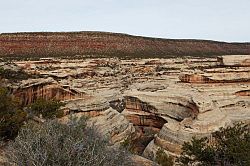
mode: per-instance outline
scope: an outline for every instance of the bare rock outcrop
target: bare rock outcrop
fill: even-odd
[[[129,91],[124,93],[129,96],[125,96],[127,110],[131,112],[138,112],[142,111],[144,112],[153,113],[156,115],[160,116],[164,116],[172,118],[178,121],[180,121],[188,117],[194,117],[198,114],[198,110],[196,104],[193,102],[191,97],[187,96],[180,96],[172,94],[167,94],[164,92],[147,92],[133,91]]]
[[[39,63],[39,61],[29,61],[15,62],[19,67],[24,68],[26,63],[30,63],[28,68],[26,65],[25,72],[30,73],[39,73],[42,78],[23,80],[12,84],[11,88],[14,95],[20,97],[23,104],[27,104],[40,97],[47,99],[56,99],[63,100],[66,104],[64,110],[67,118],[71,114],[78,116],[88,116],[89,120],[88,125],[95,126],[99,132],[108,137],[116,145],[132,135],[138,153],[152,159],[154,158],[158,148],[162,148],[169,154],[173,156],[178,156],[181,152],[181,147],[184,142],[189,140],[194,136],[199,137],[210,136],[212,132],[216,131],[221,127],[225,127],[238,122],[243,122],[250,123],[250,103],[249,99],[250,93],[250,67],[247,65],[249,56],[222,56],[222,58],[194,58],[190,57],[182,58],[158,59],[130,59],[122,60],[115,58],[91,59],[78,60],[58,59],[56,63],[48,60],[44,63]]]
[[[238,66],[236,67],[243,66],[250,66],[250,55],[232,55],[230,56],[220,56],[217,58],[218,62],[219,65],[226,66]]]
[[[129,122],[122,114],[110,107],[109,102],[103,98],[99,98],[91,96],[90,96],[83,99],[77,99],[66,102],[68,103],[64,106],[68,109],[68,114],[73,114],[74,116],[81,117],[83,116],[88,117],[87,124],[89,127],[93,127],[97,129],[97,130],[101,135],[105,137],[110,138],[111,143],[115,144],[120,143],[126,139],[128,137],[135,132],[135,129],[132,123]],[[70,115],[67,116],[62,118],[61,120],[67,120]]]
[[[11,86],[13,95],[19,99],[23,106],[31,103],[35,101],[35,100],[39,98],[43,98],[47,100],[55,99],[56,100],[63,100],[61,101],[68,100],[83,97],[84,93],[78,93],[77,91],[69,89],[65,89],[53,79],[52,78],[48,78],[44,79],[42,78],[38,78],[40,79],[31,79],[22,81],[16,88]]]
[[[112,142],[113,143],[117,143],[122,142],[132,134],[135,132],[135,128],[134,128],[132,123],[129,123],[129,121],[123,115],[116,111],[111,108],[109,108],[101,113],[100,115],[89,119],[88,124],[88,125],[96,127],[99,132],[104,136],[110,137]]]

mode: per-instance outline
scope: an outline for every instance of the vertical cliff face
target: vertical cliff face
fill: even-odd
[[[161,129],[164,124],[167,123],[167,120],[163,119],[158,113],[157,115],[157,109],[151,105],[138,99],[138,98],[130,96],[125,96],[124,103],[125,101],[125,109],[123,113],[129,121],[130,120],[134,125],[139,126],[146,126]]]
[[[141,112],[156,113],[157,111],[157,109],[153,106],[147,103],[140,100],[136,97],[130,96],[126,96],[124,97],[125,99],[125,106],[127,110],[134,112]]]
[[[36,99],[41,98],[48,100],[53,100],[51,99],[57,100],[61,100],[61,101],[79,98],[80,98],[84,95],[81,93],[79,93],[73,90],[67,89],[65,89],[60,85],[50,78],[46,79],[36,79],[25,81],[23,81],[23,84],[19,87],[16,89],[11,90],[13,91],[13,95],[19,99],[22,105],[27,105],[35,101]]]
[[[236,66],[240,67],[238,66],[249,67],[250,65],[250,55],[232,55],[230,56],[221,56],[217,58],[218,64],[222,66],[235,66],[238,67]]]
[[[167,93],[162,94],[159,92],[148,92],[143,89],[138,88],[143,92],[133,92],[134,96],[124,96],[125,108],[122,113],[128,120],[134,124],[134,126],[139,126],[141,130],[137,130],[138,133],[142,133],[150,128],[152,134],[151,137],[148,137],[146,146],[142,147],[139,147],[143,153],[143,155],[148,157],[152,156],[151,153],[154,153],[160,147],[166,149],[170,152],[178,155],[181,151],[181,145],[184,141],[183,140],[188,140],[189,137],[186,139],[186,135],[178,134],[178,129],[175,134],[171,129],[167,130],[166,126],[170,123],[170,125],[174,123],[177,127],[180,123],[187,124],[191,121],[196,118],[199,112],[199,109],[195,102],[189,97],[184,95],[184,93],[182,97],[174,93],[173,89],[169,89],[169,94]],[[140,134],[142,135],[138,138],[143,142],[146,134]],[[171,142],[177,140],[175,139],[179,139],[182,141],[176,142]]]
[[[250,90],[241,90],[243,91],[239,91],[235,93],[237,97],[238,96],[250,96]]]
[[[238,83],[250,82],[250,75],[249,71],[250,63],[250,55],[232,55],[230,56],[221,56],[217,57],[217,61],[215,65],[213,66],[209,66],[209,68],[205,68],[201,71],[199,73],[189,74],[182,74],[178,77],[180,78],[181,82],[196,84],[195,83],[201,84],[218,83],[235,83],[240,82]]]
[[[216,81],[208,78],[204,76],[196,74],[182,74],[184,75],[180,75],[179,78],[182,82],[189,83],[216,83]]]
[[[141,115],[135,114],[129,114],[131,115],[126,115],[126,118],[136,126],[146,127],[150,127],[158,129],[161,129],[164,124],[168,121],[156,115],[145,115],[139,114]]]
[[[125,96],[125,103],[126,111],[131,113],[132,114],[153,115],[153,116],[162,117],[167,117],[171,119],[173,119],[177,121],[181,121],[186,118],[194,118],[198,115],[199,111],[199,109],[195,102],[194,102],[190,96],[173,95],[170,93],[169,95],[164,93],[161,94],[156,92],[143,92],[135,91],[131,93],[129,91],[128,94],[131,95],[134,93],[134,96]],[[159,96],[156,95],[159,94]]]

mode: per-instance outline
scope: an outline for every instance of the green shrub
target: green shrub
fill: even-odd
[[[64,113],[63,112],[63,111],[58,109],[65,104],[59,101],[53,100],[37,99],[36,101],[29,106],[29,111],[33,114],[37,116],[43,115],[42,116],[42,117],[47,119],[54,118],[58,118],[62,117]]]
[[[79,120],[73,119],[65,124],[60,123],[57,119],[47,121],[43,124],[39,124],[34,122],[30,122],[24,127],[20,131],[18,136],[14,141],[10,142],[7,148],[6,154],[9,162],[16,164],[18,166],[28,165],[45,166],[43,165],[50,166],[117,166],[130,165],[128,161],[129,161],[128,154],[126,151],[119,149],[115,149],[109,146],[109,142],[104,139],[92,128],[86,127],[85,119],[83,118]]]
[[[0,139],[6,140],[15,138],[17,135],[19,130],[26,118],[26,112],[22,111],[18,106],[18,102],[12,99],[8,94],[8,93],[7,89],[4,88],[0,88],[0,132]]]
[[[218,131],[212,134],[213,139],[209,142],[208,138],[204,138],[198,139],[194,138],[189,142],[184,143],[182,148],[183,152],[178,160],[184,165],[188,165],[196,163],[196,164],[208,166],[218,165],[227,166],[235,165],[238,166],[250,166],[250,134],[249,125],[237,124],[232,127],[222,128]]]
[[[157,152],[156,153],[156,159],[155,159],[157,163],[161,165],[162,166],[173,166],[174,164],[173,159],[172,157],[167,155],[162,148],[159,148]]]
[[[21,70],[17,71],[15,71],[13,70],[0,68],[0,77],[3,78],[15,81],[16,80],[24,80],[30,78],[31,78],[33,77]]]

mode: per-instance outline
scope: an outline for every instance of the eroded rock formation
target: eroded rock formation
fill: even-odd
[[[42,98],[48,100],[54,99],[55,100],[61,100],[61,101],[84,97],[84,93],[80,93],[74,90],[68,89],[63,88],[63,87],[51,78],[44,79],[40,78],[41,79],[34,79],[22,81],[20,85],[16,88],[13,88],[12,91],[13,95],[19,99],[22,105],[27,105],[31,103],[40,98]]]
[[[228,60],[238,58],[235,56],[223,56],[223,59],[219,58],[190,58],[158,59],[140,59],[122,60],[109,58],[97,59],[73,60],[64,59],[46,60],[46,63],[41,63],[30,61],[16,61],[16,65],[22,67],[26,73],[37,73],[42,78],[24,80],[9,85],[13,90],[13,94],[21,99],[23,104],[29,104],[38,98],[55,99],[63,100],[66,104],[65,108],[66,118],[71,114],[90,117],[87,125],[94,126],[104,135],[110,137],[111,142],[118,145],[132,135],[134,141],[138,147],[136,147],[137,152],[148,158],[154,158],[157,150],[161,147],[170,155],[177,156],[181,153],[181,146],[185,141],[189,141],[194,136],[199,137],[210,136],[210,134],[218,129],[241,121],[250,123],[250,103],[249,99],[250,89],[250,68],[247,64],[249,56],[239,56],[239,62],[233,64]],[[24,67],[27,62],[29,66]]]
[[[226,66],[250,66],[250,55],[233,55],[229,56],[221,56],[217,58],[218,62],[219,65]]]

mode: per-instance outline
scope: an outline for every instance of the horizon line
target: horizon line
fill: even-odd
[[[6,32],[0,32],[0,35],[7,34],[18,34],[31,33],[29,34],[36,33],[79,33],[86,32],[99,33],[103,33],[116,34],[125,35],[133,37],[139,37],[155,39],[164,40],[182,40],[186,41],[190,40],[203,41],[217,42],[222,43],[232,43],[238,44],[236,43],[250,44],[250,41],[230,41],[216,40],[212,39],[196,38],[167,38],[154,36],[140,35],[135,34],[131,34],[124,32],[117,32],[107,31],[91,30],[87,30],[83,31],[79,30],[74,30],[72,31],[24,31]]]

